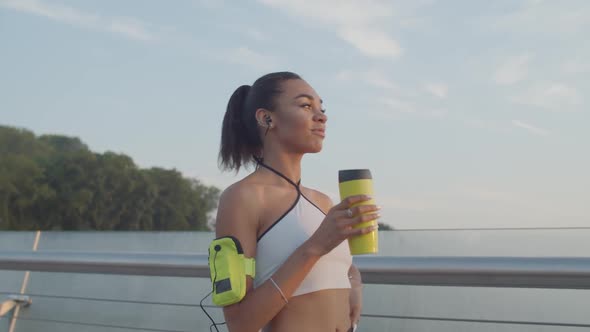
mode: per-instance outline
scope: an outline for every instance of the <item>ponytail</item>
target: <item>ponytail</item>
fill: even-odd
[[[244,110],[249,91],[251,90],[251,86],[247,85],[242,85],[234,91],[229,100],[223,121],[222,128],[221,146],[220,153],[220,160],[221,164],[224,169],[235,169],[237,172],[243,164],[243,157],[247,151],[249,143],[245,139],[247,136],[247,129],[244,122]]]

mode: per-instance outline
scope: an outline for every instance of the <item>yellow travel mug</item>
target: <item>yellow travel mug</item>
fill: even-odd
[[[373,183],[370,170],[366,169],[353,169],[349,170],[339,170],[339,188],[341,200],[353,195],[373,195]],[[376,230],[369,233],[349,238],[349,246],[352,255],[370,254],[374,254],[378,252],[378,231]],[[354,228],[363,228],[378,224],[376,220],[366,222],[354,225]],[[355,204],[352,207],[359,205],[371,205],[375,204],[373,199]]]

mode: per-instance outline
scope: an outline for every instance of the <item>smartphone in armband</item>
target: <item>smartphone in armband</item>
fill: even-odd
[[[247,276],[255,277],[255,258],[245,258],[241,244],[238,239],[232,236],[225,236],[213,240],[209,247],[209,253],[208,260],[212,285],[213,295],[212,297],[213,303],[219,306],[227,306],[239,302],[245,297],[247,284],[246,283]]]

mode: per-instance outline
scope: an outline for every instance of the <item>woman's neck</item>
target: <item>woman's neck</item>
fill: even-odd
[[[263,163],[268,166],[279,172],[292,181],[296,184],[301,178],[301,165],[302,155],[273,154],[269,154],[264,156]]]

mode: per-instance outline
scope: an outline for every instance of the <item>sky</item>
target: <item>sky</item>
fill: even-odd
[[[383,208],[381,221],[399,229],[539,227],[590,227],[590,6],[590,0],[511,0],[479,1],[467,0],[234,0],[76,0],[0,0],[0,124],[30,129],[37,134],[60,134],[79,137],[95,152],[113,151],[131,156],[139,166],[174,168],[186,175],[223,189],[251,172],[221,173],[217,164],[222,119],[229,96],[239,85],[248,84],[268,72],[289,70],[300,74],[321,95],[329,117],[323,151],[303,158],[302,185],[322,191],[338,202],[337,172],[341,169],[370,168],[374,177],[375,199]]]

